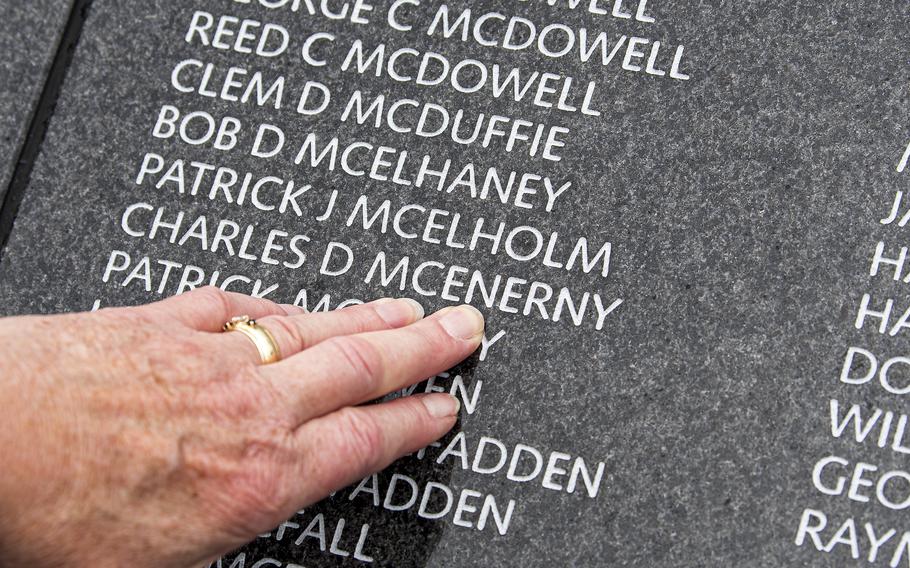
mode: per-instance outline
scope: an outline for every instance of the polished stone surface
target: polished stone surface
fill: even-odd
[[[27,130],[54,56],[58,42],[68,15],[70,4],[69,0],[36,0],[25,2],[18,0],[0,0],[0,9],[4,16],[0,20],[0,85],[0,168],[0,200],[6,192]]]
[[[452,514],[439,522],[376,507],[363,492],[352,501],[350,488],[303,512],[281,530],[262,537],[222,566],[260,565],[357,566],[365,563],[320,549],[318,537],[298,538],[321,513],[329,549],[339,518],[346,520],[337,549],[353,555],[362,524],[370,524],[364,552],[379,566],[853,566],[847,546],[821,553],[810,543],[794,544],[804,508],[824,510],[836,527],[849,516],[901,534],[910,528],[900,510],[821,494],[812,484],[812,466],[829,453],[895,470],[905,463],[901,455],[830,436],[829,399],[900,411],[907,402],[872,385],[848,386],[837,381],[845,353],[851,344],[894,356],[907,351],[908,339],[853,327],[862,293],[901,298],[904,284],[869,275],[870,259],[880,238],[900,246],[900,229],[879,224],[908,178],[894,169],[908,138],[910,15],[896,4],[798,1],[650,3],[656,24],[623,22],[539,3],[453,2],[451,10],[498,11],[539,21],[658,39],[669,46],[686,45],[688,82],[586,64],[419,35],[224,2],[110,0],[94,5],[0,270],[0,304],[7,313],[48,312],[144,302],[159,297],[157,278],[149,291],[125,272],[102,281],[112,250],[199,267],[206,274],[242,274],[279,287],[267,297],[289,303],[306,287],[310,298],[375,298],[399,292],[364,282],[370,258],[380,251],[547,283],[625,300],[599,332],[587,320],[580,326],[486,308],[489,333],[508,332],[482,362],[476,357],[458,369],[470,390],[483,383],[479,402],[459,420],[472,456],[481,437],[584,459],[590,468],[606,463],[598,496],[545,489],[540,476],[528,484],[463,470],[457,457],[435,463],[439,448],[401,461],[378,478],[384,489],[394,473],[445,484],[457,494],[469,488],[516,504],[507,535],[456,526]],[[307,66],[292,56],[266,61],[184,43],[185,26],[199,7],[286,25],[297,41],[309,31],[330,31],[343,41],[387,44],[570,75],[599,85],[597,119],[472,95]],[[283,74],[298,88],[311,79],[324,81],[343,99],[355,89],[509,115],[570,127],[573,134],[560,163],[415,137],[294,113],[294,102],[279,110],[180,94],[169,86],[172,68],[186,57]],[[450,194],[358,178],[293,163],[294,152],[269,160],[151,137],[157,111],[164,104],[279,125],[298,146],[307,132],[409,149],[411,154],[533,172],[574,182],[550,214],[471,198],[462,190]],[[460,212],[466,224],[480,216],[512,227],[528,224],[565,238],[614,243],[613,264],[608,278],[411,240],[346,226],[341,212],[325,223],[316,220],[335,188],[340,210],[350,211],[361,192],[396,208],[408,203]],[[309,236],[313,257],[297,270],[200,250],[198,239],[181,246],[162,238],[130,237],[119,227],[125,208],[139,202],[178,211]],[[313,185],[300,218],[292,212],[267,212],[134,182],[145,152],[221,165]],[[358,259],[353,272],[337,278],[318,275],[320,252],[333,239],[348,243]],[[429,309],[449,305],[439,297],[417,297]],[[162,289],[174,294],[182,265]],[[426,24],[432,10],[425,6],[413,20]],[[886,565],[894,551],[888,548],[874,565]]]

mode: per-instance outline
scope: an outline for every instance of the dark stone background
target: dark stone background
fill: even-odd
[[[70,7],[70,0],[0,0],[0,52],[0,136],[0,200],[4,196],[23,142],[32,112],[40,94]]]
[[[217,161],[218,153],[150,138],[155,112],[164,103],[202,109],[201,100],[169,90],[170,69],[183,57],[245,64],[284,73],[294,82],[327,77],[287,58],[266,65],[186,45],[181,39],[193,10],[200,8],[283,23],[293,31],[324,30],[353,34],[351,26],[224,2],[96,0],[0,268],[0,305],[7,314],[89,309],[98,297],[106,305],[139,303],[156,296],[100,282],[110,249],[249,273],[282,284],[288,302],[299,287],[369,299],[387,294],[352,278],[319,279],[311,266],[290,272],[125,236],[118,227],[123,207],[140,200],[233,219],[305,230],[317,243],[340,237],[360,251],[385,249],[588,289],[598,287],[627,300],[605,332],[488,312],[489,328],[511,333],[486,362],[465,366],[466,375],[485,382],[479,411],[460,424],[473,441],[482,435],[607,462],[607,478],[597,500],[408,460],[394,469],[519,501],[511,530],[505,538],[332,500],[313,508],[352,524],[371,523],[371,550],[381,566],[852,566],[849,554],[824,554],[792,543],[805,506],[906,531],[905,515],[818,494],[811,484],[811,465],[830,452],[892,468],[905,466],[894,455],[830,438],[827,399],[902,409],[907,402],[872,389],[845,389],[836,381],[844,351],[853,344],[892,354],[905,353],[908,340],[856,332],[851,326],[863,291],[903,298],[901,284],[868,280],[868,262],[877,241],[895,230],[877,225],[905,180],[893,168],[908,140],[910,17],[902,3],[845,1],[653,2],[658,23],[646,26],[599,20],[537,4],[469,3],[478,13],[493,8],[545,22],[549,16],[577,27],[640,35],[686,45],[691,81],[677,82],[573,63],[546,61],[530,53],[508,54],[465,43],[457,54],[512,66],[544,69],[598,82],[609,104],[597,122],[520,105],[377,80],[356,79],[359,88],[458,106],[488,106],[497,112],[559,122],[574,129],[570,153],[559,165],[531,163],[517,156],[423,141],[413,144],[387,132],[295,117],[287,111],[204,102],[214,112],[278,122],[290,135],[313,130],[450,154],[457,164],[470,161],[572,178],[576,186],[552,216],[428,192],[354,180],[336,172],[297,170],[290,161],[262,163],[234,153],[222,158],[239,170],[294,176],[325,192],[336,186],[350,205],[362,189],[397,203],[412,200],[477,216],[614,241],[615,270],[605,285],[592,277],[545,271],[487,256],[473,256],[316,224],[255,215],[250,210],[136,187],[132,181],[145,151]],[[307,566],[357,565],[302,547],[260,539],[247,552],[252,559],[268,555]],[[453,53],[457,44],[370,27],[359,31],[366,41]],[[353,77],[335,72],[329,80],[336,87]]]

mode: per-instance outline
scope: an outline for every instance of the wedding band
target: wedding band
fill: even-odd
[[[281,360],[281,356],[280,349],[273,335],[266,329],[248,316],[239,316],[233,318],[223,326],[223,332],[239,332],[252,341],[258,351],[263,364],[268,364],[275,363]]]

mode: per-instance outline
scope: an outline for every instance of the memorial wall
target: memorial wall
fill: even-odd
[[[70,3],[66,0],[32,0],[28,2],[13,0],[0,0],[0,4],[4,17],[0,19],[0,53],[4,54],[0,62],[0,158],[0,200],[4,197],[10,182],[43,88],[70,9]]]
[[[329,497],[216,563],[220,568],[350,566],[910,566],[910,319],[908,238],[910,205],[910,13],[902,3],[841,1],[671,2],[656,0],[444,1],[432,0],[94,0],[78,23],[78,42],[0,261],[0,305],[4,314],[88,310],[141,303],[211,285],[320,311],[387,296],[413,297],[429,310],[470,302],[488,317],[483,346],[469,361],[394,396],[445,390],[463,403],[459,424],[445,439]],[[36,66],[41,50],[22,44],[24,60]],[[27,109],[9,106],[4,121],[27,116]]]

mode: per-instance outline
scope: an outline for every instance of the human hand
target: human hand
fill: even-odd
[[[0,406],[4,414],[0,437],[4,460],[0,481],[0,566],[191,566],[204,564],[281,523],[294,512],[432,442],[454,427],[458,402],[446,393],[407,397],[383,404],[356,406],[454,366],[480,346],[484,319],[471,307],[449,308],[424,319],[421,308],[411,300],[385,300],[328,313],[308,314],[296,308],[208,288],[142,307],[109,309],[90,314],[7,318],[0,321]],[[220,333],[223,323],[236,315],[250,315],[275,336],[285,360],[264,366],[253,343],[240,333]]]

